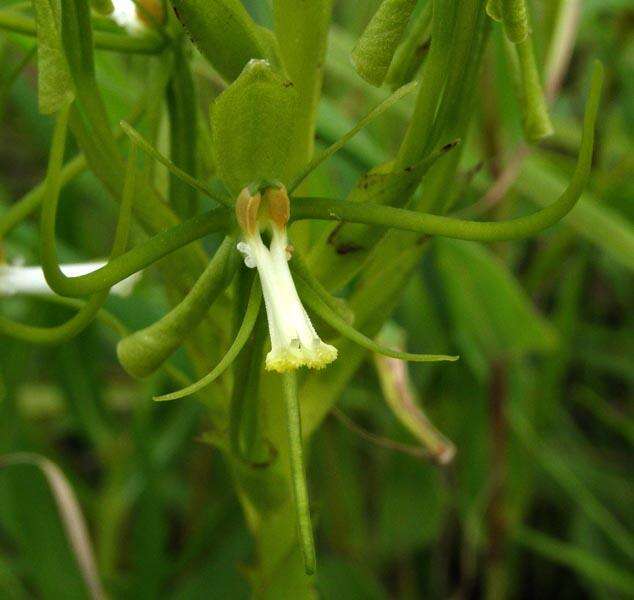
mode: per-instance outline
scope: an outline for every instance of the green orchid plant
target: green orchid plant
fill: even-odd
[[[86,0],[33,0],[34,11],[0,9],[0,27],[37,38],[40,109],[56,119],[45,180],[0,216],[1,237],[39,209],[42,271],[49,289],[78,309],[68,322],[48,328],[30,326],[0,316],[0,334],[34,343],[61,344],[102,316],[106,295],[131,276],[154,265],[159,271],[173,308],[154,324],[132,333],[119,329],[118,357],[126,372],[141,379],[163,369],[176,388],[155,399],[163,402],[193,395],[208,407],[212,428],[205,439],[224,452],[249,526],[256,541],[256,557],[249,575],[257,595],[281,598],[280,590],[296,589],[295,598],[311,597],[316,561],[303,453],[307,443],[368,351],[407,361],[452,362],[457,356],[410,353],[387,347],[374,339],[431,237],[437,236],[482,242],[523,239],[554,225],[573,209],[589,178],[602,80],[599,63],[592,73],[576,170],[566,190],[545,209],[509,221],[473,221],[449,216],[448,191],[455,179],[470,118],[482,56],[494,20],[501,20],[515,64],[526,139],[535,142],[552,132],[537,70],[524,0],[429,0],[419,17],[431,31],[431,47],[419,72],[410,67],[415,0],[384,0],[355,46],[351,57],[359,75],[376,87],[387,81],[396,89],[345,135],[315,156],[315,126],[332,0],[274,0],[274,32],[256,23],[238,0],[171,0],[171,6],[145,0],[95,2],[92,9]],[[62,188],[86,169],[90,169],[121,208],[110,260],[91,271],[73,275],[59,265],[56,243],[56,216]],[[344,199],[310,196],[309,175],[369,124],[405,97],[415,95],[414,110],[394,159],[375,168]],[[93,52],[100,49],[153,56],[147,95],[128,120],[115,127],[109,119],[96,78]],[[192,43],[226,86],[211,105],[209,126],[203,126],[192,68]],[[163,98],[169,115],[169,158],[154,145]],[[168,168],[170,179],[166,198],[156,188],[152,169],[138,152]],[[168,360],[179,347],[186,346],[196,378],[194,382]],[[198,154],[200,131],[206,131],[214,175],[202,173]],[[224,239],[211,257],[199,240],[218,232]],[[80,150],[76,158],[64,162],[70,132]],[[224,331],[230,341],[221,355],[214,328]],[[149,118],[148,134],[141,134],[133,125]],[[0,291],[6,278],[6,267],[0,266]],[[130,233],[136,226],[135,244],[128,250]],[[201,195],[210,208],[199,210]]]

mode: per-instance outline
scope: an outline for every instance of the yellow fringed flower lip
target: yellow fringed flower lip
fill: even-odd
[[[262,287],[272,348],[265,359],[265,369],[282,373],[302,367],[321,369],[336,360],[338,352],[334,346],[324,343],[317,334],[299,297],[288,264],[292,251],[288,238],[286,228],[290,213],[290,203],[284,187],[268,187],[263,194],[247,187],[241,192],[236,202],[236,216],[244,237],[237,245],[237,249],[245,255],[245,265],[250,268],[257,268]],[[271,241],[268,247],[263,242],[260,233],[262,229],[270,229]]]

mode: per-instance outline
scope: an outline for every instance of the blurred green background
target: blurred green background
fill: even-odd
[[[592,181],[572,215],[532,241],[489,245],[434,239],[396,310],[387,335],[404,337],[410,351],[458,353],[462,360],[451,368],[409,364],[412,393],[435,425],[457,446],[453,464],[441,467],[401,451],[399,444],[417,444],[384,397],[389,387],[370,355],[314,439],[308,461],[319,554],[318,588],[325,599],[480,598],[496,589],[491,581],[504,581],[511,598],[613,598],[634,596],[634,488],[632,484],[634,349],[633,312],[634,218],[634,6],[628,0],[538,1],[531,3],[540,65],[559,5],[577,5],[579,17],[571,22],[572,53],[552,108],[556,134],[524,156],[518,107],[509,79],[500,27],[493,29],[478,90],[477,113],[470,130],[453,211],[467,217],[507,218],[552,202],[570,178],[578,145],[590,60],[603,60],[607,74]],[[117,364],[113,332],[98,322],[69,344],[43,349],[0,338],[0,454],[31,450],[59,465],[78,497],[88,523],[102,579],[115,598],[248,598],[246,577],[253,547],[227,471],[217,451],[200,441],[206,427],[204,408],[191,398],[167,404],[152,403],[152,395],[168,389],[161,375],[140,383],[129,378]],[[0,469],[0,598],[85,598],[86,592],[46,480],[31,466]],[[32,38],[0,32],[0,211],[43,179],[53,123],[37,111],[35,60],[16,70],[34,46]],[[334,142],[387,93],[365,84],[354,72],[348,54],[378,2],[336,2],[318,122],[318,145]],[[411,110],[412,98],[404,99],[310,177],[309,193],[343,198],[360,174],[392,156]],[[66,188],[58,229],[62,260],[85,260],[105,254],[115,216],[113,207],[94,177],[86,173]],[[149,59],[98,52],[97,75],[114,122],[128,115],[143,89]],[[134,331],[158,319],[169,305],[151,269],[129,299],[110,298],[106,307]],[[24,298],[1,298],[1,311],[25,322],[47,324],[62,321],[69,313],[64,307]],[[0,243],[0,258],[38,263],[38,222],[31,218]],[[199,56],[194,64],[203,112],[220,89],[217,77]],[[268,2],[246,2],[258,22],[270,24]],[[492,187],[508,171],[513,175],[508,193],[498,195]],[[198,155],[204,172],[209,160],[202,147]]]

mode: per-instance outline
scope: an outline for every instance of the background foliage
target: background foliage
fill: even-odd
[[[522,145],[519,108],[507,76],[501,29],[493,29],[478,87],[476,114],[470,129],[456,187],[446,202],[463,215],[507,218],[551,202],[569,181],[577,149],[590,60],[597,57],[606,65],[607,83],[602,105],[592,181],[572,215],[535,240],[489,245],[434,238],[404,291],[385,335],[405,339],[409,350],[460,353],[461,361],[450,366],[408,364],[412,391],[431,420],[457,446],[455,461],[443,468],[384,442],[420,443],[399,420],[389,399],[390,383],[369,355],[342,394],[335,411],[316,433],[309,457],[309,476],[319,552],[318,589],[324,598],[384,598],[499,597],[505,589],[512,597],[608,598],[634,596],[634,498],[630,470],[634,425],[631,402],[634,379],[632,314],[634,121],[632,6],[626,0],[583,1],[572,57],[552,111],[555,135],[519,160]],[[247,598],[247,578],[253,547],[228,471],[218,452],[200,441],[208,426],[205,408],[192,399],[156,404],[151,396],[169,389],[163,376],[134,382],[117,364],[113,333],[99,322],[62,347],[40,348],[0,338],[0,454],[30,450],[58,464],[78,496],[89,525],[102,580],[114,598]],[[0,597],[84,598],[86,592],[47,483],[38,471],[27,465],[0,470]],[[32,58],[33,38],[0,32],[0,211],[42,180],[53,126],[38,112],[36,63]],[[362,82],[349,62],[349,53],[378,2],[336,2],[317,126],[317,146],[335,141],[386,94]],[[394,155],[413,103],[409,96],[360,134],[309,179],[310,194],[341,198],[364,172]],[[113,206],[93,175],[86,173],[67,186],[58,225],[62,260],[82,260],[105,253],[114,219]],[[96,52],[97,78],[113,123],[127,116],[146,85],[151,57]],[[149,270],[131,298],[109,298],[106,307],[134,331],[164,315],[169,305],[155,272]],[[194,159],[201,174],[213,168],[205,144],[207,107],[221,89],[221,81],[199,54],[193,60],[202,132]],[[64,320],[68,309],[34,300],[2,298],[2,311],[21,320],[43,324]],[[37,221],[22,223],[0,246],[4,258],[38,263]],[[539,63],[551,33],[555,2],[532,2]],[[495,195],[491,186],[516,163],[519,168],[508,193]],[[257,21],[270,26],[272,16],[266,2],[245,2]],[[159,147],[167,147],[168,130],[164,121],[158,132]],[[170,180],[160,166],[155,168],[165,190]],[[177,364],[187,370],[184,353],[177,354]]]

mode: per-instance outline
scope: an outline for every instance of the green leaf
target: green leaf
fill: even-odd
[[[383,82],[390,66],[394,54],[402,38],[413,10],[416,4],[416,0],[384,0],[364,31],[352,52],[351,57],[356,69],[360,76],[373,85],[380,86]]]
[[[38,90],[39,110],[44,114],[52,114],[74,99],[74,89],[62,45],[60,30],[61,26],[60,5],[58,0],[33,0],[37,30],[38,48]]]
[[[268,54],[272,46],[270,37],[262,34],[263,30],[251,18],[239,0],[171,0],[175,13],[200,51],[226,81],[232,81],[238,77],[247,63],[254,58],[271,58]]]
[[[285,71],[297,90],[298,99],[297,122],[291,153],[287,166],[287,171],[290,177],[305,165],[312,157],[314,144],[316,113],[320,100],[327,41],[331,30],[330,26],[333,0],[273,0],[273,13],[276,38],[279,42],[282,63]]]
[[[238,79],[217,98],[211,109],[212,132],[215,161],[220,178],[235,195],[244,187],[254,182],[265,180],[282,180],[295,130],[295,122],[297,97],[292,82],[275,73],[266,60],[252,60],[246,67]]]
[[[452,322],[465,358],[476,372],[482,370],[492,360],[507,356],[520,356],[530,352],[548,352],[555,347],[557,338],[554,329],[537,312],[514,277],[493,253],[480,245],[450,240],[436,240],[438,270],[445,288],[445,300],[452,318]]]
[[[514,539],[520,544],[549,560],[568,567],[578,572],[582,577],[591,579],[614,590],[629,596],[634,588],[634,578],[630,571],[616,566],[599,558],[583,549],[555,539],[530,529],[522,527],[515,534]]]

